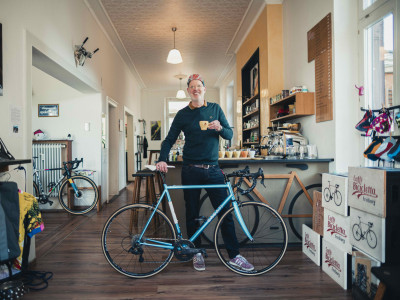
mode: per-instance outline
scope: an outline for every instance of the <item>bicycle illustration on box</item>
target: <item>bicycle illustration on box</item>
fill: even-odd
[[[190,261],[196,253],[202,253],[207,256],[206,250],[202,248],[195,248],[194,242],[214,219],[219,215],[214,234],[214,244],[217,255],[220,260],[228,269],[239,274],[248,276],[261,275],[271,270],[280,262],[286,251],[288,240],[286,225],[279,213],[269,206],[263,203],[255,201],[240,202],[238,195],[238,184],[231,185],[229,177],[239,178],[239,186],[245,178],[253,183],[248,190],[241,190],[241,194],[249,194],[256,186],[258,177],[264,177],[261,167],[257,173],[250,173],[248,166],[244,169],[234,172],[225,176],[225,184],[197,185],[175,185],[169,186],[165,183],[164,175],[160,173],[164,189],[154,205],[142,204],[131,204],[120,208],[109,217],[104,226],[101,240],[103,253],[111,266],[117,271],[126,276],[134,278],[144,278],[155,275],[164,269],[171,261],[174,255],[179,261]],[[183,239],[169,191],[180,189],[198,189],[200,188],[208,189],[217,188],[225,188],[228,192],[227,197],[221,204],[191,237]],[[240,253],[255,267],[251,270],[246,270],[229,263],[230,259],[222,235],[221,226],[224,222],[233,223]],[[165,197],[168,203],[173,222],[159,207]],[[230,206],[223,215],[219,214],[226,205]]]
[[[373,249],[377,246],[377,239],[376,235],[372,229],[370,229],[374,226],[372,222],[365,223],[361,222],[361,218],[362,217],[358,216],[359,220],[359,223],[354,224],[352,229],[353,237],[358,241],[366,239],[368,245]],[[368,229],[367,230],[363,232],[362,229],[362,224],[367,225]]]
[[[339,190],[339,186],[338,184],[332,185],[331,186],[330,181],[328,181],[328,188],[327,186],[324,190],[324,198],[326,202],[328,202],[333,199],[335,204],[338,206],[340,206],[342,202],[342,196]],[[334,188],[332,192],[331,188]]]

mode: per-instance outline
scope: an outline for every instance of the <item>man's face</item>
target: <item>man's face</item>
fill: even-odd
[[[189,85],[187,89],[189,95],[193,102],[194,101],[204,101],[204,97],[206,90],[206,89],[203,85],[203,83],[199,80],[192,80]]]

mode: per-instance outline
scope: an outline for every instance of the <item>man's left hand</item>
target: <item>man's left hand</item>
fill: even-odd
[[[223,128],[218,120],[213,120],[215,121],[210,122],[208,126],[208,129],[213,129],[219,132],[219,131],[223,130],[221,129]]]

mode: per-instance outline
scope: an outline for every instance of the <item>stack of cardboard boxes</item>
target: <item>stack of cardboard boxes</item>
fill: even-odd
[[[352,284],[357,286],[363,292],[369,295],[373,295],[379,282],[371,272],[371,267],[386,264],[400,264],[400,170],[393,169],[350,167],[348,175],[323,174],[321,194],[314,193],[313,230],[304,225],[303,234],[303,252],[307,255],[318,265],[322,264],[322,268],[328,275],[345,289],[350,288]],[[310,251],[311,246],[316,251]],[[321,222],[323,224],[321,233]]]

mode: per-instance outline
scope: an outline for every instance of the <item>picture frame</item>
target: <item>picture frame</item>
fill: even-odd
[[[59,117],[59,104],[38,104],[38,117]]]
[[[258,67],[258,63],[256,63],[252,69],[250,71],[250,96],[252,97],[258,94],[258,74],[259,72]]]

